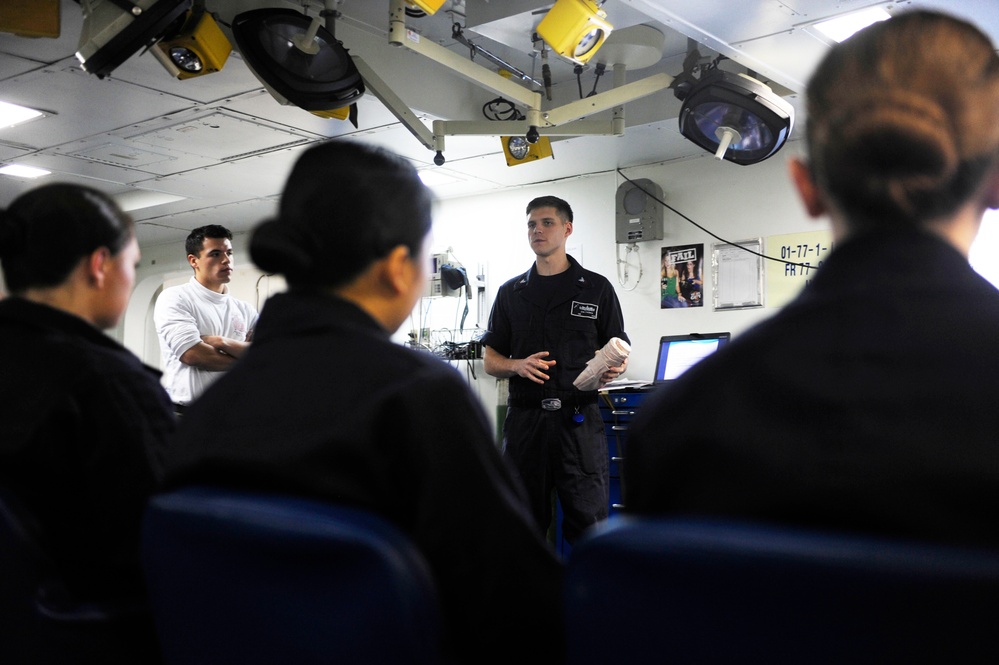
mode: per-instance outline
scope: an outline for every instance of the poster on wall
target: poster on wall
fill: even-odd
[[[661,309],[699,307],[703,305],[703,272],[704,244],[692,244],[680,246],[662,248],[661,271]]]

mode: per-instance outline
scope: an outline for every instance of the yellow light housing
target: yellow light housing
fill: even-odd
[[[324,111],[311,111],[309,112],[321,118],[328,119],[345,120],[349,117],[350,107],[343,107],[343,108]]]
[[[60,0],[3,0],[4,7],[0,14],[0,32],[11,33],[27,37],[37,37],[58,38],[60,34]]]
[[[428,15],[432,15],[443,5],[446,0],[405,0],[407,4],[423,11]]]
[[[356,103],[348,106],[329,110],[314,110],[310,111],[312,114],[325,119],[346,120],[350,119],[351,114],[353,113],[355,117],[352,121],[355,127],[357,126],[356,119]]]
[[[591,0],[557,0],[552,8],[542,19],[537,28],[537,34],[558,54],[580,64],[585,64],[597,51],[614,28],[606,19],[606,14]]]
[[[177,34],[169,38],[160,39],[151,49],[158,61],[176,78],[183,80],[216,72],[222,69],[232,50],[231,44],[210,14],[204,12],[197,16],[188,15],[183,26]]]
[[[503,136],[501,140],[508,167],[538,160],[544,158],[553,157],[550,138],[545,136],[540,137],[536,143],[529,143],[524,136]]]

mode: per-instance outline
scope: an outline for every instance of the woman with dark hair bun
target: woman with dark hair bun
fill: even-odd
[[[999,57],[989,39],[972,25],[937,13],[924,11],[907,13],[868,28],[832,50],[813,75],[807,90],[807,139],[810,161],[794,163],[792,173],[813,216],[827,211],[838,236],[891,229],[930,230],[948,240],[966,256],[985,208],[997,205],[992,189],[999,154]]]
[[[633,512],[711,515],[807,525],[969,545],[999,547],[999,408],[999,291],[970,267],[967,256],[986,210],[999,207],[999,55],[987,35],[965,21],[933,11],[909,11],[869,27],[830,49],[807,87],[807,158],[791,161],[791,175],[809,216],[829,218],[836,246],[793,302],[688,371],[678,383],[646,402],[629,430],[628,453],[623,473],[624,503]],[[702,400],[709,394],[711,417],[684,407]]]
[[[106,639],[92,641],[93,651],[78,643],[69,655],[69,634],[36,625],[4,631],[4,653],[23,648],[26,662],[158,663],[157,649],[145,605],[139,555],[139,531],[144,508],[160,477],[163,448],[174,427],[173,411],[157,373],[102,331],[116,326],[128,303],[140,254],[131,219],[105,194],[86,187],[56,183],[26,192],[0,213],[0,263],[9,296],[0,301],[0,491],[21,507],[46,555],[53,560],[68,594],[54,612],[92,604],[114,611],[140,609],[126,623],[95,627],[94,635],[106,630]]]
[[[438,584],[449,641],[445,648],[459,663],[558,662],[561,658],[560,607],[561,563],[535,529],[518,480],[501,458],[482,406],[455,369],[429,354],[404,347],[390,339],[426,290],[432,199],[413,167],[395,153],[336,139],[310,148],[297,161],[284,189],[277,218],[260,224],[250,240],[251,258],[261,270],[283,274],[290,288],[264,302],[253,345],[235,366],[186,411],[167,459],[167,487],[206,483],[305,495],[366,508],[393,521],[409,534],[425,556]]]

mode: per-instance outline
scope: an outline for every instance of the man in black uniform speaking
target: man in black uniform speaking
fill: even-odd
[[[573,214],[568,202],[551,195],[533,199],[527,206],[528,241],[537,258],[529,271],[504,283],[497,293],[483,341],[485,371],[492,376],[510,379],[508,410],[504,425],[503,452],[518,470],[527,488],[532,511],[542,533],[547,532],[552,518],[551,491],[556,490],[563,512],[563,537],[571,544],[585,528],[607,517],[609,506],[609,462],[606,438],[597,403],[597,390],[580,391],[572,385],[592,357],[614,336],[627,341],[620,305],[611,283],[603,276],[583,268],[566,253],[565,243],[573,228]],[[628,362],[608,369],[600,378],[601,384],[622,375]]]

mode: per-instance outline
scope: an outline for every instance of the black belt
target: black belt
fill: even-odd
[[[508,404],[511,407],[522,408],[539,408],[550,411],[556,411],[562,408],[574,408],[597,403],[597,397],[593,395],[591,396],[586,396],[562,398],[547,398],[539,399],[535,398],[513,397],[509,397]]]

